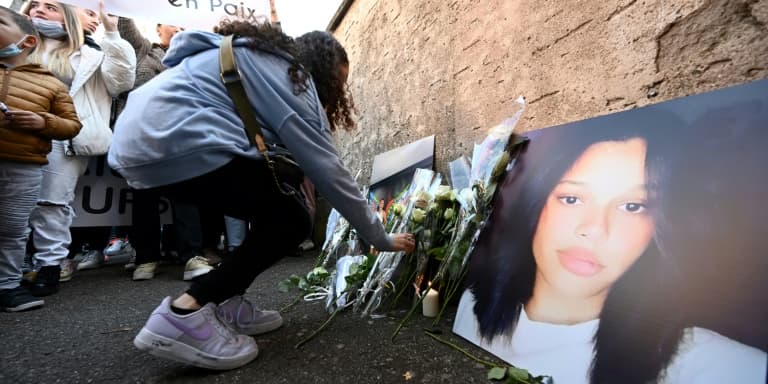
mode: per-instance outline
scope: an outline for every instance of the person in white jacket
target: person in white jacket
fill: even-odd
[[[52,150],[48,157],[49,164],[45,167],[40,197],[30,219],[32,230],[32,239],[35,249],[34,259],[37,276],[31,288],[32,293],[38,296],[50,295],[58,291],[61,261],[67,256],[71,239],[70,228],[74,215],[72,204],[78,179],[85,171],[90,157],[107,153],[112,137],[112,132],[109,126],[110,110],[113,97],[132,88],[135,78],[136,57],[133,49],[128,42],[120,38],[115,17],[107,16],[100,3],[99,21],[104,25],[105,35],[100,47],[85,44],[84,27],[78,19],[76,8],[53,1],[32,0],[22,12],[29,16],[41,35],[41,45],[30,60],[44,65],[58,78],[70,87],[70,92],[83,127],[76,137],[68,141],[54,141]]]

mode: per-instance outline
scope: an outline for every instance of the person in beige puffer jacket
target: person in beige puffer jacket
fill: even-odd
[[[0,101],[3,112],[0,116],[0,220],[3,224],[0,228],[0,310],[15,312],[39,307],[45,304],[20,286],[21,268],[29,232],[28,221],[40,192],[44,165],[48,164],[47,155],[51,150],[51,140],[67,140],[77,135],[81,127],[73,102],[66,87],[52,74],[37,64],[25,64],[27,57],[36,46],[39,38],[33,26],[27,18],[5,7],[0,7]]]

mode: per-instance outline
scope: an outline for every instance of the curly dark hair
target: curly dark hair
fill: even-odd
[[[218,26],[214,27],[214,32],[225,36],[230,35],[251,38],[250,48],[265,51],[282,57],[291,63],[288,72],[291,81],[294,85],[294,94],[298,95],[308,89],[308,73],[297,60],[299,56],[294,39],[284,34],[279,27],[268,23],[250,23],[242,20],[233,19],[221,21]]]
[[[342,45],[329,32],[315,31],[304,34],[296,39],[299,60],[312,76],[321,102],[325,109],[333,132],[340,127],[346,130],[354,129],[355,123],[352,117],[355,111],[354,103],[345,81],[341,75],[341,67],[349,65],[347,54]]]

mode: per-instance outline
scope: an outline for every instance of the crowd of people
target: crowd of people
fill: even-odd
[[[241,20],[224,21],[211,32],[187,31],[174,26],[157,24],[158,44],[141,35],[132,19],[107,15],[101,2],[97,11],[52,1],[32,0],[21,13],[0,6],[0,108],[0,221],[0,310],[15,312],[43,307],[43,297],[58,293],[61,282],[71,279],[73,271],[94,268],[110,260],[127,260],[134,280],[153,279],[162,256],[161,239],[169,237],[160,224],[159,200],[166,197],[173,205],[175,245],[164,250],[185,264],[183,279],[193,281],[184,295],[163,299],[134,340],[136,347],[161,357],[213,369],[232,369],[252,361],[259,352],[252,335],[274,330],[283,324],[279,312],[259,309],[242,295],[255,278],[275,262],[307,243],[315,188],[356,227],[361,236],[379,250],[411,251],[415,244],[412,234],[387,235],[331,143],[332,130],[354,128],[353,103],[346,86],[349,63],[343,47],[327,32],[313,32],[293,40],[271,23],[254,24]],[[91,157],[108,155],[109,165],[126,179],[132,193],[132,226],[73,230],[75,188]],[[224,36],[230,36],[248,107],[261,127],[267,153],[244,130],[247,125],[222,80],[218,57]],[[269,152],[294,158],[304,176],[299,180],[281,180],[270,165]],[[223,232],[227,233],[228,257],[210,260]],[[97,43],[92,36],[102,26],[104,39]]]

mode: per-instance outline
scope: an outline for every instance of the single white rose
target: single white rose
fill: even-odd
[[[446,200],[451,201],[453,200],[453,196],[451,187],[446,185],[441,185],[437,187],[435,194],[435,200]]]
[[[428,192],[424,191],[419,191],[414,195],[413,200],[414,198],[414,204],[416,208],[425,209],[426,209],[429,203],[432,199],[432,197]]]
[[[414,223],[422,223],[425,217],[426,213],[423,209],[417,208],[415,208],[412,213],[411,217],[411,221],[412,219]]]

